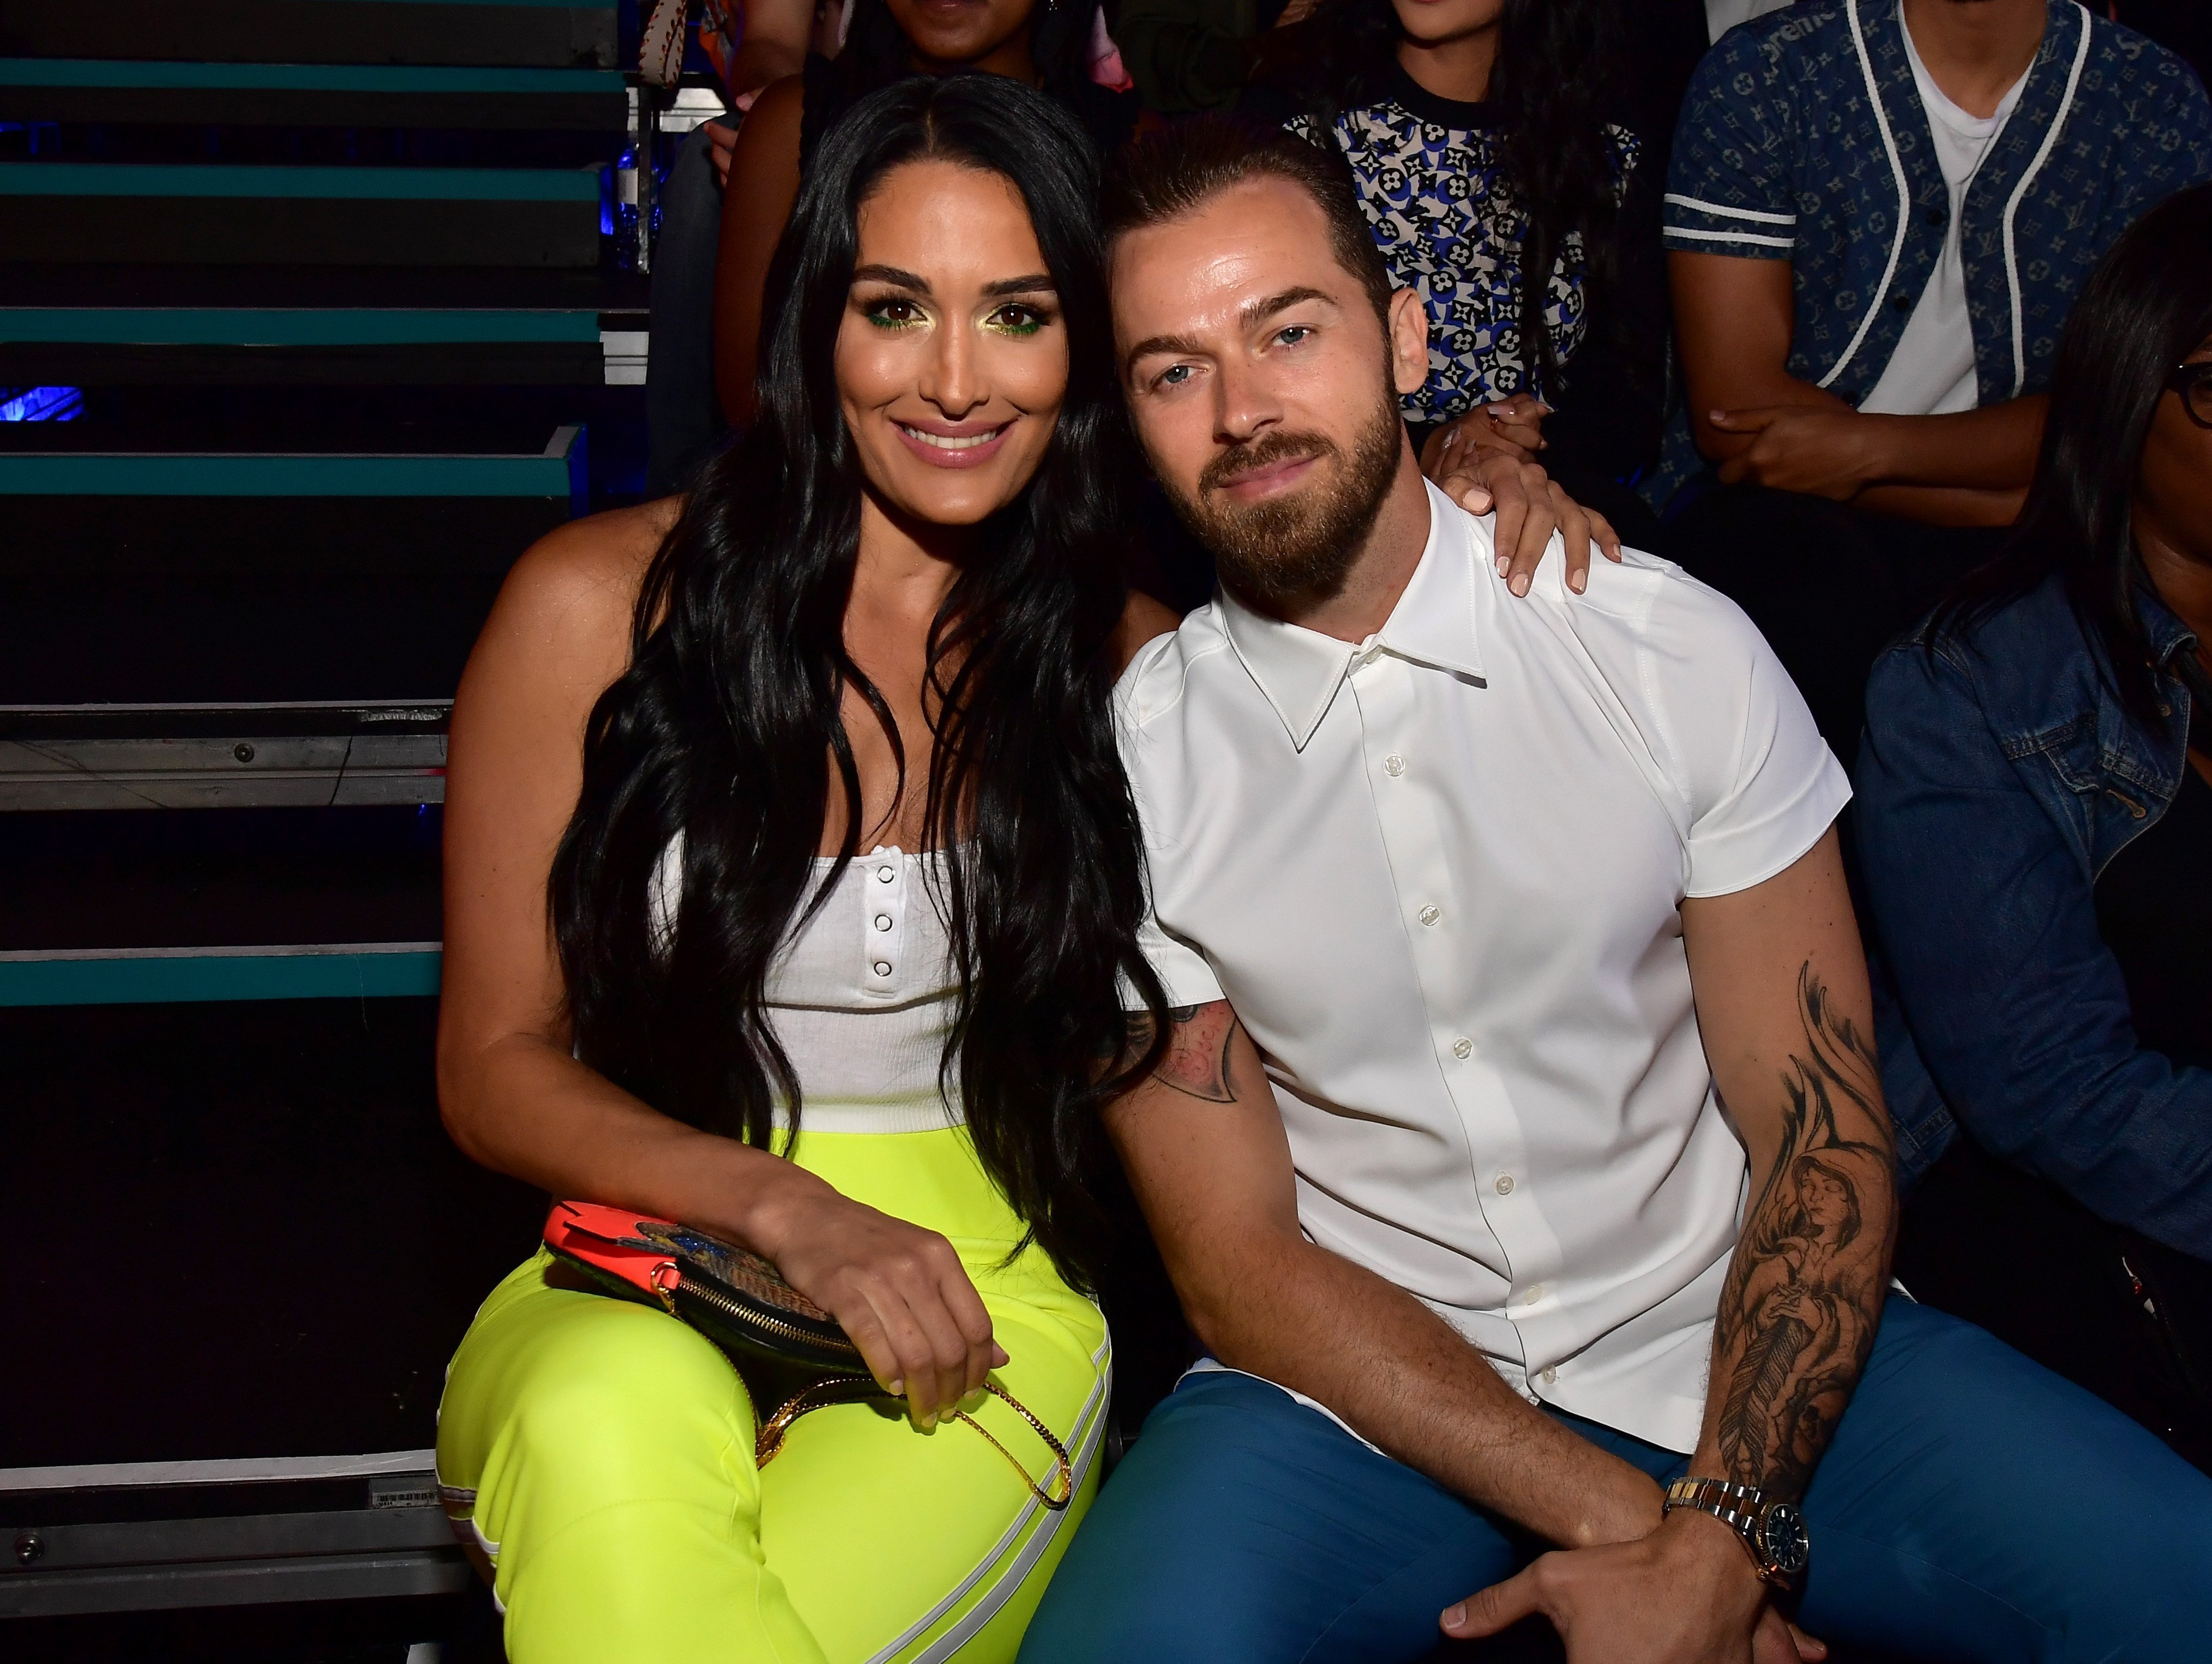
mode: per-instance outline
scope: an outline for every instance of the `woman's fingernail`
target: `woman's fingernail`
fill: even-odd
[[[1446,1627],[1457,1628],[1464,1621],[1466,1610],[1465,1603],[1462,1602],[1446,1609],[1443,1615],[1443,1623]]]
[[[893,1396],[904,1396],[903,1379],[895,1379],[886,1384],[886,1391]]]
[[[1578,594],[1586,589],[1587,579],[1586,574],[1577,573],[1570,577],[1570,586]]]
[[[1510,556],[1501,555],[1496,560],[1495,566],[1498,575],[1501,577],[1508,576],[1510,567]]]
[[[1516,597],[1526,596],[1531,585],[1528,574],[1523,574],[1516,575],[1510,581],[1510,587]]]

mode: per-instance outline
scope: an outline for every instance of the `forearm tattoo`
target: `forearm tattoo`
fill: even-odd
[[[1879,1098],[1879,1068],[1873,1048],[1832,1005],[1808,960],[1800,969],[1797,997],[1805,1045],[1781,1080],[1786,1098],[1782,1147],[1763,1190],[1750,1210],[1721,1297],[1714,1335],[1714,1378],[1725,1390],[1717,1418],[1718,1442],[1729,1476],[1777,1497],[1801,1496],[1849,1400],[1875,1336],[1893,1226],[1893,1139]]]
[[[1229,1081],[1229,1051],[1238,1023],[1230,1005],[1224,999],[1201,1005],[1175,1007],[1169,1011],[1170,1029],[1166,1049],[1152,1078],[1185,1094],[1208,1102],[1226,1103],[1235,1100]],[[1148,1012],[1133,1012],[1128,1017],[1128,1056],[1139,1057],[1153,1045],[1154,1023]]]

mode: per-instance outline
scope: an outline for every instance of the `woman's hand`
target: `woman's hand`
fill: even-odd
[[[929,1428],[982,1385],[988,1371],[1009,1361],[994,1339],[991,1318],[947,1239],[850,1199],[803,1169],[787,1166],[784,1180],[753,1207],[743,1239],[773,1262],[788,1283],[838,1321],[886,1392],[907,1398],[916,1425]]]
[[[1547,446],[1541,434],[1541,422],[1552,409],[1530,394],[1517,393],[1507,398],[1479,406],[1435,430],[1422,448],[1422,471],[1434,480],[1448,453],[1459,452],[1463,461],[1467,452],[1500,452],[1526,463]]]

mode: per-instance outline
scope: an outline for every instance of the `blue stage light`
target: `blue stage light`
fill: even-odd
[[[0,422],[67,421],[79,418],[83,414],[83,395],[81,389],[66,386],[40,386],[27,388],[0,388]]]

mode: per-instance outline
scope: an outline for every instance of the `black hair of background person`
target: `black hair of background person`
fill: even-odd
[[[810,167],[823,136],[860,98],[914,74],[911,45],[884,0],[855,0],[843,47],[833,59],[811,56],[804,68],[805,95],[801,115],[800,157],[802,168]],[[1139,117],[1139,101],[1133,94],[1121,94],[1099,85],[1091,79],[1090,53],[1094,6],[1084,0],[1036,0],[1030,27],[1030,52],[1046,92],[1073,112],[1102,155],[1110,155],[1129,137]]]
[[[1522,341],[1534,343],[1534,360],[1545,388],[1558,386],[1559,368],[1542,314],[1550,273],[1569,233],[1580,232],[1586,253],[1594,315],[1619,316],[1610,301],[1621,278],[1614,235],[1620,212],[1603,126],[1622,114],[1616,64],[1622,34],[1613,0],[1504,0],[1499,51],[1487,98],[1509,170],[1530,215],[1518,308]],[[1254,80],[1286,91],[1326,127],[1340,112],[1389,97],[1400,30],[1391,0],[1324,0],[1304,22],[1272,32],[1261,45]]]
[[[2153,209],[2118,240],[2077,299],[2054,358],[2047,416],[2033,483],[2013,533],[1995,559],[1963,579],[1938,607],[1927,641],[1931,656],[1939,636],[1954,631],[1969,642],[1975,624],[2059,573],[2083,627],[2098,637],[2122,701],[2149,732],[2160,733],[2165,726],[2150,647],[2135,605],[2136,592],[2149,582],[2132,534],[2130,501],[2141,453],[2171,371],[2212,335],[2212,186],[2201,185],[2176,194]],[[2212,698],[2200,672],[2185,653],[2173,661],[2199,701]]]
[[[804,1128],[799,1084],[762,1009],[771,962],[792,929],[828,896],[860,847],[863,801],[840,701],[848,689],[869,705],[911,780],[890,708],[846,651],[842,627],[857,556],[864,477],[841,410],[834,357],[856,260],[858,205],[890,168],[927,155],[1000,173],[1024,197],[1067,327],[1070,379],[1054,434],[1030,486],[984,524],[932,628],[930,673],[942,701],[927,780],[927,842],[946,853],[941,896],[962,987],[945,1066],[958,1066],[967,1124],[981,1164],[1073,1284],[1095,1291],[1128,1244],[1098,1108],[1138,1072],[1099,1076],[1127,1038],[1118,988],[1125,975],[1153,1008],[1157,1051],[1169,1032],[1161,987],[1135,944],[1145,904],[1139,825],[1111,720],[1112,638],[1124,606],[1119,527],[1132,449],[1115,378],[1091,146],[1060,104],[1007,77],[966,73],[900,82],[866,97],[825,137],[769,270],[759,421],[705,471],[647,574],[634,616],[631,668],[599,698],[587,726],[582,792],[550,871],[550,910],[580,1058],[676,1120],[770,1149],[777,1098]],[[658,940],[649,900],[660,853],[679,833],[685,843],[672,939]],[[814,862],[833,790],[847,812],[842,850],[826,877]]]

